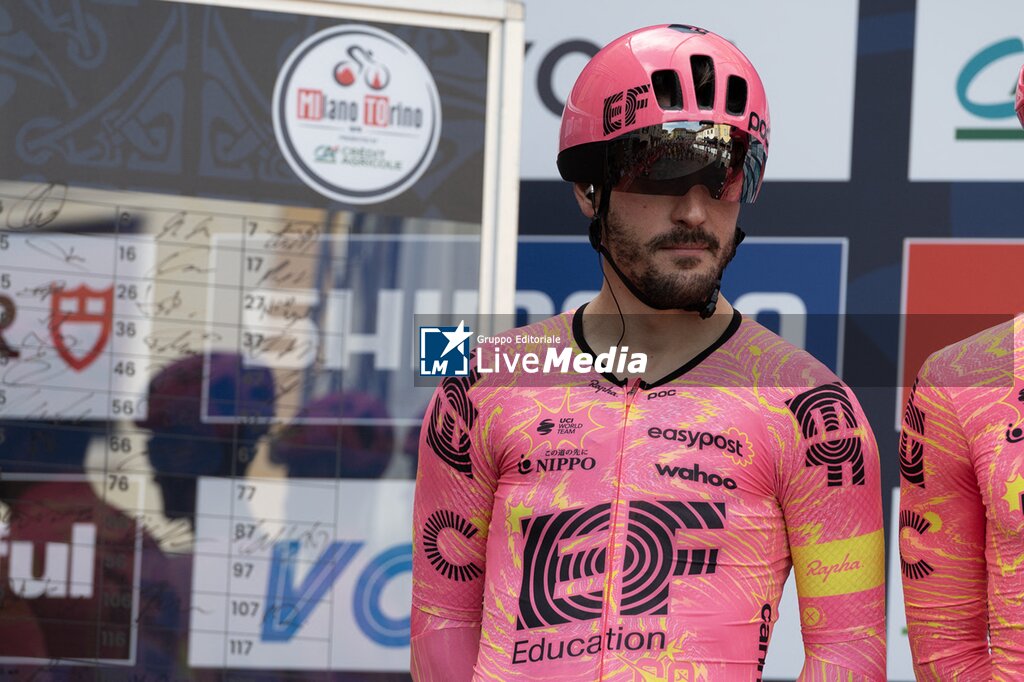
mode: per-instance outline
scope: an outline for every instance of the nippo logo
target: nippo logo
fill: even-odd
[[[429,167],[437,148],[441,127],[441,106],[434,78],[418,54],[394,35],[370,26],[346,25],[327,29],[305,39],[284,62],[275,87],[272,109],[275,134],[285,159],[303,182],[318,193],[348,204],[371,204],[393,199],[414,184]],[[328,159],[322,152],[327,147],[335,151]]]

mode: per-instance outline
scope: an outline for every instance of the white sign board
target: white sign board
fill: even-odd
[[[803,181],[847,181],[850,177],[858,15],[858,0],[837,0],[825,3],[808,0],[781,0],[768,6],[747,0],[725,3],[679,3],[660,0],[610,8],[579,0],[548,2],[528,0],[526,10],[527,53],[525,58],[521,175],[523,180],[551,180],[560,178],[555,164],[561,109],[580,70],[598,48],[630,30],[658,24],[679,23],[700,26],[732,40],[756,66],[768,93],[772,134],[766,178],[770,180]],[[827,132],[827,145],[821,138]]]
[[[1014,92],[1020,67],[1024,62],[1024,4],[1016,0],[987,0],[970,12],[958,11],[961,6],[938,0],[924,0],[917,5],[911,122],[910,179],[925,181],[957,181],[968,180],[1003,181],[1024,180],[1024,134],[1014,112]]]

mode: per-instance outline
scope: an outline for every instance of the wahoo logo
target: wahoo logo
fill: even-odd
[[[11,534],[8,523],[0,522],[0,562],[7,561],[7,577],[11,592],[16,596],[26,599],[53,598],[90,599],[94,597],[94,583],[97,529],[94,523],[74,523],[71,528],[70,543],[54,542],[45,542],[45,562],[40,573],[35,567],[36,543],[30,541],[4,540]]]
[[[650,88],[649,83],[627,89],[625,92],[619,92],[605,98],[603,105],[603,129],[606,136],[621,129],[625,126],[632,126],[636,120],[636,112],[640,109],[646,108],[648,103],[647,94]]]
[[[724,487],[730,490],[735,489],[737,485],[733,478],[723,477],[714,473],[707,473],[701,470],[698,464],[694,463],[691,468],[667,466],[656,462],[656,468],[660,476],[677,477],[683,480],[693,481],[717,487]]]

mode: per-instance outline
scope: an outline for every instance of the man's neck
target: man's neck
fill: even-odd
[[[729,326],[733,317],[733,308],[724,297],[719,297],[715,312],[711,317],[702,320],[697,313],[677,310],[657,310],[650,308],[622,289],[616,292],[618,307],[606,282],[599,294],[587,305],[583,315],[584,336],[588,345],[597,353],[606,352],[613,344],[621,348],[628,345],[630,353],[642,352],[648,356],[647,369],[640,377],[648,382],[657,381],[690,361],[718,340]]]

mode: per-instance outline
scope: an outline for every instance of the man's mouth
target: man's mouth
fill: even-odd
[[[710,245],[704,242],[684,242],[682,243],[667,244],[659,247],[659,249],[669,251],[691,252],[702,251],[711,251],[712,249]]]

